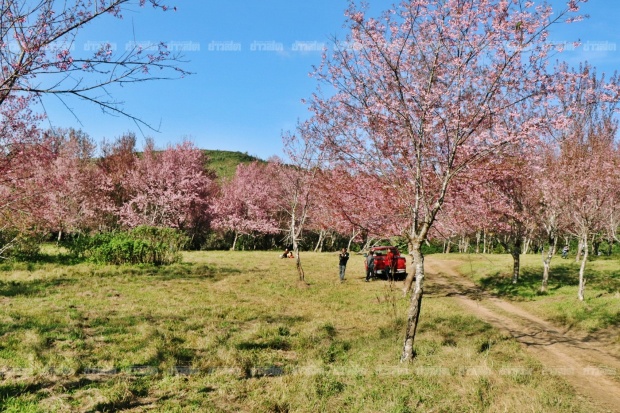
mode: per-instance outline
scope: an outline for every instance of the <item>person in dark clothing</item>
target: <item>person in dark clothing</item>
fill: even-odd
[[[374,252],[370,251],[366,259],[366,277],[365,282],[369,282],[372,277],[374,277]]]
[[[339,273],[340,281],[343,282],[345,277],[345,273],[346,267],[349,257],[349,253],[347,252],[347,248],[343,248],[340,254],[339,255]]]

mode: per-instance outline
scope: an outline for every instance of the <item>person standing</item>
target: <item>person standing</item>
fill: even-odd
[[[349,253],[347,252],[347,248],[343,248],[340,254],[339,255],[339,273],[340,281],[343,282],[345,277],[345,273],[346,267],[349,257]]]
[[[387,276],[389,281],[393,280],[394,276],[394,272],[395,256],[393,249],[389,249],[385,260],[385,271],[387,271]]]
[[[365,281],[369,283],[370,279],[374,276],[374,251],[371,250],[368,255],[366,259],[366,277]]]

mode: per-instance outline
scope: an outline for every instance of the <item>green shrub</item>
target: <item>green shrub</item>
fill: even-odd
[[[165,265],[180,261],[181,257],[180,252],[187,242],[187,237],[181,232],[175,229],[141,226],[126,232],[101,233],[91,236],[81,236],[69,241],[65,246],[74,254],[97,263],[105,263],[118,265],[125,264],[144,264]]]
[[[27,260],[37,256],[40,252],[40,245],[44,238],[44,236],[35,230],[32,230],[28,232],[20,232],[16,230],[6,230],[4,231],[0,231],[0,250],[2,250],[2,257],[7,258],[14,258],[18,260]]]

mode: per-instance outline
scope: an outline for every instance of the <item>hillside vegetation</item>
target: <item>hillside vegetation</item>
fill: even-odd
[[[249,163],[262,160],[260,159],[242,152],[234,151],[212,150],[203,150],[203,152],[208,158],[207,167],[216,173],[219,178],[227,180],[232,178],[234,175],[238,164],[243,163]]]

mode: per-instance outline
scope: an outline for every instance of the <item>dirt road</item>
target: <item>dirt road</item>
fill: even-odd
[[[620,356],[612,354],[603,336],[595,338],[566,331],[543,320],[508,302],[484,293],[471,280],[460,275],[456,269],[458,262],[435,260],[430,256],[425,259],[425,270],[427,274],[427,296],[450,296],[460,303],[466,311],[500,329],[509,333],[546,367],[550,375],[560,376],[573,386],[578,394],[593,401],[593,403],[611,412],[620,412]]]

